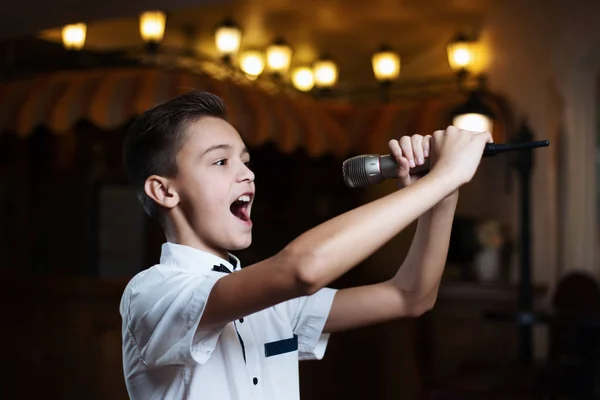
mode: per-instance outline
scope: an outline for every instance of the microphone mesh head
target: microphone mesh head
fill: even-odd
[[[351,188],[362,188],[379,182],[383,178],[377,173],[372,172],[378,172],[378,156],[370,155],[363,155],[354,157],[344,160],[342,167],[344,183]]]

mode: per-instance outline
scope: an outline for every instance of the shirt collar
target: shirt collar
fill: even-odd
[[[241,269],[241,264],[239,259],[235,256],[229,253],[229,261],[210,253],[189,246],[177,244],[171,242],[167,242],[162,245],[160,261],[161,264],[175,264],[186,269],[199,270],[212,270],[213,266],[222,264],[231,271],[235,271]]]

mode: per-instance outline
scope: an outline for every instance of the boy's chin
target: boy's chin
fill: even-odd
[[[230,244],[230,251],[235,251],[244,250],[248,248],[251,244],[252,243],[252,239],[250,236],[247,240],[235,242]]]

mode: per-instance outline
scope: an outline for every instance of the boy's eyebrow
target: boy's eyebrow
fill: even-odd
[[[213,151],[221,149],[226,149],[228,150],[232,148],[232,146],[228,144],[219,144],[211,146],[202,154],[205,155]],[[247,147],[244,147],[240,155],[249,154],[249,151]]]
[[[231,145],[227,144],[216,144],[218,145],[213,145],[204,151],[203,156],[213,151],[221,149],[231,149]]]

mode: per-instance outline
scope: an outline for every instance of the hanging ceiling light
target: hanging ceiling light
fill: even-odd
[[[232,55],[236,54],[239,50],[241,42],[242,34],[241,30],[234,21],[230,19],[225,19],[217,28],[215,32],[215,43],[218,51],[223,58],[229,60]]]
[[[476,45],[474,41],[470,40],[463,34],[459,34],[454,39],[447,47],[447,52],[449,64],[453,71],[458,73],[471,71],[476,61]]]
[[[313,68],[313,72],[315,79],[315,84],[318,88],[327,89],[331,88],[337,83],[338,77],[338,69],[335,63],[327,56],[323,56],[322,58],[315,62]]]
[[[263,53],[259,51],[255,50],[244,50],[240,55],[240,69],[251,79],[256,79],[263,71],[265,67],[265,59]]]
[[[315,80],[312,69],[308,67],[300,67],[295,69],[292,73],[292,83],[295,88],[300,91],[307,92],[313,88],[315,84]]]
[[[66,49],[71,50],[81,50],[85,44],[86,36],[86,23],[77,23],[64,26],[62,30],[62,37],[63,45]]]
[[[277,73],[286,73],[290,65],[292,54],[292,49],[282,38],[278,38],[266,50],[267,62],[269,69]]]
[[[483,92],[480,88],[471,92],[467,101],[463,104],[457,107],[452,113],[452,124],[458,128],[478,132],[482,132],[487,131],[493,134],[493,121],[495,117],[494,112],[487,106],[483,100]]]
[[[379,50],[374,53],[372,57],[372,66],[374,74],[377,80],[381,82],[391,82],[396,80],[399,76],[401,63],[400,62],[400,56],[388,46],[382,46]]]
[[[161,11],[146,11],[141,14],[139,18],[139,25],[140,35],[146,44],[156,46],[163,40],[166,22],[166,14]]]

